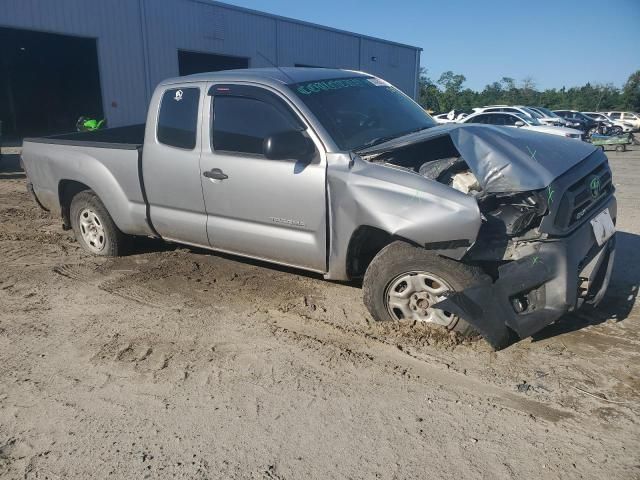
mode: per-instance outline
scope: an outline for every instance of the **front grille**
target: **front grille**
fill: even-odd
[[[560,203],[555,220],[555,224],[558,228],[567,229],[578,223],[582,219],[604,198],[613,193],[614,187],[612,183],[612,176],[607,164],[603,163],[597,167],[591,172],[570,186],[566,191]]]

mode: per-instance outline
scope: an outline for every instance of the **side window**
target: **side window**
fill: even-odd
[[[195,148],[198,119],[198,111],[200,92],[199,88],[178,88],[165,91],[162,98],[158,117],[157,138],[160,143],[179,148],[191,150]]]
[[[508,116],[499,114],[493,114],[491,120],[491,124],[501,126],[505,125],[505,118]]]
[[[516,122],[521,121],[523,121],[521,119],[513,115],[505,115],[505,125],[510,126],[515,126]]]
[[[213,149],[224,151],[263,155],[263,142],[265,138],[274,134],[290,131],[299,128],[299,124],[292,115],[264,101],[248,97],[224,96],[215,96],[213,107],[213,123],[212,127]]]
[[[621,114],[616,112],[612,112],[610,116],[612,119],[616,119],[617,120],[621,118]]]
[[[486,118],[487,120],[488,115],[479,115],[473,118],[469,121],[464,123],[486,123]]]

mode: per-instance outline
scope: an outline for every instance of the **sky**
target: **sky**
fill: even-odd
[[[640,69],[640,0],[618,0],[614,2],[590,0],[358,0],[325,0],[317,2],[294,0],[224,0],[232,4],[407,44],[423,48],[421,63],[432,79],[437,80],[441,73],[448,70],[463,74],[467,79],[465,86],[477,90],[506,76],[520,81],[527,77],[533,78],[538,89],[578,86],[588,83],[611,83],[620,88],[631,73]]]

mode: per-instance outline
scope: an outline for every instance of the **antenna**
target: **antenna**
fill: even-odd
[[[275,68],[279,71],[291,81],[292,83],[296,83],[296,80],[295,80],[284,71],[281,67],[277,65],[261,52],[257,49],[256,53],[265,60],[273,67]]]

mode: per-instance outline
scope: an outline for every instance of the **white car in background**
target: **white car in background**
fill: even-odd
[[[567,121],[552,111],[544,107],[536,107],[528,106],[527,108],[536,112],[540,114],[542,118],[538,118],[540,122],[545,124],[552,125],[568,127],[569,126]]]
[[[518,114],[535,119],[541,124],[552,125],[565,125],[566,123],[564,120],[557,116],[553,116],[545,115],[528,107],[519,105],[520,106],[498,105],[489,106],[474,108],[474,113],[489,113],[500,112]]]
[[[640,130],[640,114],[632,112],[614,111],[609,112],[604,112],[607,116],[614,120],[619,121],[617,120],[633,125],[635,131]]]
[[[581,112],[585,115],[599,122],[610,124],[621,127],[624,133],[632,132],[635,130],[634,126],[630,123],[619,120],[616,120],[610,117],[603,113],[597,112]]]
[[[449,112],[437,115],[431,117],[439,124],[443,124],[460,122],[464,118],[468,115],[463,112],[458,113],[453,110]]]
[[[478,112],[467,117],[460,123],[477,123],[523,129],[581,140],[584,137],[581,131],[564,127],[544,125],[536,119],[532,117],[521,113],[499,112]]]

